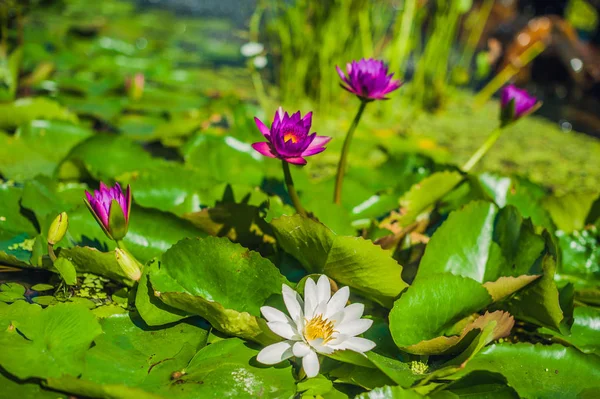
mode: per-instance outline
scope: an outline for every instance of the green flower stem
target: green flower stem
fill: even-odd
[[[48,245],[47,250],[48,248],[48,254],[53,264],[57,259],[57,257],[54,251],[53,245],[49,243],[46,245]]]
[[[296,191],[294,185],[289,166],[288,162],[282,159],[282,165],[284,174],[285,182],[289,195],[296,210],[300,215],[307,216],[307,212],[302,206],[300,200]]]
[[[343,145],[341,156],[338,164],[335,187],[334,196],[334,204],[341,204],[342,185],[344,176],[346,169],[347,159],[350,146],[354,132],[359,122],[363,112],[368,102],[369,101],[361,100],[361,103],[357,113],[346,135]]]
[[[483,144],[470,158],[461,168],[465,172],[469,172],[481,159],[495,143],[501,135],[503,131],[504,126],[500,126],[491,133]]]

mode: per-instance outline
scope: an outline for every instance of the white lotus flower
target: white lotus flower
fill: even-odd
[[[294,356],[302,358],[302,366],[308,378],[315,377],[319,372],[320,365],[317,354],[330,354],[337,350],[351,350],[361,353],[367,352],[375,347],[375,343],[367,339],[355,336],[368,330],[372,324],[372,320],[361,319],[364,311],[364,305],[357,302],[346,307],[350,292],[348,287],[343,287],[331,296],[329,279],[323,274],[316,284],[310,277],[306,280],[304,296],[304,300],[292,289],[285,285],[281,286],[283,297],[289,316],[272,307],[266,306],[261,307],[261,312],[268,321],[267,325],[272,331],[287,340],[266,347],[258,354],[257,359],[261,363],[270,365],[278,363]]]

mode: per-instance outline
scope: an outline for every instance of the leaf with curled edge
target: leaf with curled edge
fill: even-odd
[[[483,286],[487,289],[493,300],[495,302],[502,300],[531,283],[542,275],[522,275],[517,277],[508,276],[502,277],[495,281],[490,281],[483,284]]]
[[[463,340],[469,336],[474,338],[477,336],[469,333],[475,330],[483,330],[493,322],[496,323],[491,334],[483,346],[492,341],[509,335],[511,330],[514,325],[514,318],[509,313],[501,311],[489,312],[478,317],[472,322],[465,326],[460,335],[447,337],[443,336],[428,340],[422,341],[414,345],[403,348],[406,351],[413,354],[424,355],[444,354],[445,355],[455,353],[463,347]]]

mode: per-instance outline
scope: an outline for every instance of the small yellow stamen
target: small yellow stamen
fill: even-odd
[[[288,142],[291,141],[292,143],[296,143],[300,140],[299,139],[293,132],[289,132],[285,134],[284,135],[284,142]]]
[[[331,321],[323,319],[322,315],[317,315],[319,316],[312,318],[309,322],[308,319],[304,331],[304,336],[306,340],[311,341],[319,338],[323,340],[323,343],[325,343],[332,339],[332,336],[335,331],[333,323]]]

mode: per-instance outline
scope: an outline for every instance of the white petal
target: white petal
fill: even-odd
[[[283,299],[289,314],[292,320],[298,325],[300,320],[304,319],[304,315],[302,309],[302,300],[296,291],[286,285],[282,285],[282,291]]]
[[[269,365],[276,364],[291,357],[293,355],[292,350],[292,346],[290,341],[284,341],[274,344],[270,345],[261,350],[257,356],[257,360],[261,363]]]
[[[279,310],[275,308],[268,306],[264,306],[260,308],[261,312],[267,321],[272,322],[288,322],[292,320],[289,317]]]
[[[355,336],[363,333],[369,329],[373,323],[373,320],[365,319],[360,319],[358,320],[354,320],[342,323],[336,327],[340,334],[344,334],[350,336]]]
[[[296,327],[286,322],[285,323],[281,322],[268,322],[267,324],[270,329],[276,334],[286,339],[300,339],[295,328]]]
[[[345,308],[341,311],[329,318],[331,319],[336,326],[350,321],[357,320],[361,318],[364,312],[364,305],[360,303],[353,303]]]
[[[331,296],[331,288],[330,284],[329,279],[326,275],[321,275],[322,276],[318,279],[317,286],[317,290],[319,304],[321,302],[328,302]]]
[[[317,376],[319,372],[320,366],[317,354],[311,350],[304,358],[303,356],[302,362],[303,368],[308,378],[311,378]]]
[[[348,300],[350,291],[349,292],[349,287],[345,286],[337,291],[332,297],[328,304],[327,311],[324,318],[329,318],[337,313],[342,310],[345,306]]]
[[[337,348],[330,347],[328,342],[326,345],[323,345],[323,341],[322,339],[318,339],[310,342],[311,347],[317,352],[323,354],[329,354],[333,353],[336,349]]]
[[[311,349],[306,343],[302,342],[296,342],[293,346],[293,352],[294,356],[301,358],[305,357],[310,351],[311,353]]]
[[[358,337],[350,337],[342,343],[339,347],[339,349],[347,349],[363,353],[373,349],[376,345],[374,342],[364,338]]]
[[[304,308],[304,313],[305,317],[309,320],[314,316],[314,312],[318,304],[317,288],[315,282],[311,278],[307,278],[305,283],[304,298],[305,303]]]

